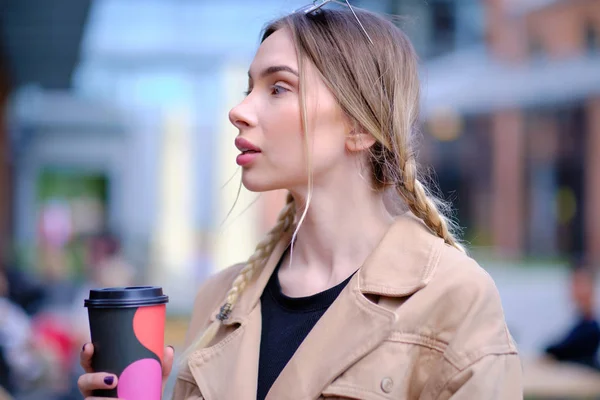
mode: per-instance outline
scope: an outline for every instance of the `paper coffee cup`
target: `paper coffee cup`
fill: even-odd
[[[93,395],[100,397],[124,398],[128,400],[161,400],[162,392],[162,368],[167,296],[163,294],[162,288],[153,286],[139,286],[137,287],[120,287],[91,290],[89,296],[84,302],[84,306],[88,308],[90,330],[94,351],[92,366],[95,372],[106,372],[114,374],[119,378],[117,388],[110,390],[96,390]]]

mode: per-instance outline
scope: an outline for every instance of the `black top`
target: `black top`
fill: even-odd
[[[351,279],[352,275],[341,283],[329,289],[311,296],[295,298],[289,297],[282,293],[278,277],[278,272],[281,260],[269,281],[261,297],[262,326],[258,375],[257,400],[263,400],[274,382],[310,331]]]

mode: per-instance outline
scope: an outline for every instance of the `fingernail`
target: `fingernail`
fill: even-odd
[[[105,384],[110,386],[111,385],[112,385],[114,381],[114,377],[112,376],[108,376],[104,378],[104,382]]]
[[[87,344],[88,343],[84,343],[82,348],[82,352],[84,352]]]

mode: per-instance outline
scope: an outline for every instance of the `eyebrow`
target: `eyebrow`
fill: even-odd
[[[282,65],[277,65],[275,66],[271,66],[265,69],[260,73],[260,77],[263,78],[278,72],[282,72],[282,71],[291,73],[297,76],[298,77],[299,75],[297,71],[292,68],[288,66]],[[248,77],[252,79],[252,77],[249,70],[248,73]]]

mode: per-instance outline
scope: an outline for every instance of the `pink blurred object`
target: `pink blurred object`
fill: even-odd
[[[44,206],[41,210],[41,214],[39,226],[41,238],[44,242],[58,248],[63,247],[71,238],[73,232],[71,212],[68,203],[57,202],[53,202]]]
[[[75,353],[75,349],[78,344],[77,338],[71,331],[69,324],[65,323],[51,313],[37,315],[32,322],[32,327],[35,344],[40,350],[52,352],[54,357],[60,364],[63,370],[67,370],[71,367]]]

